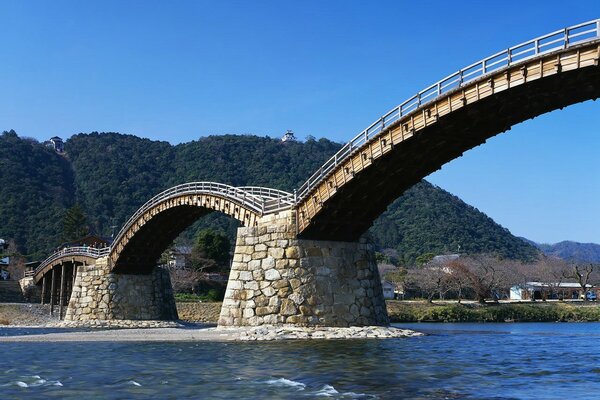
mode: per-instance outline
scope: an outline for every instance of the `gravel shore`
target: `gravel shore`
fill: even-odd
[[[60,342],[119,341],[261,341],[308,339],[360,339],[373,338],[377,339],[419,336],[418,332],[390,327],[369,326],[365,327],[337,328],[328,327],[310,328],[283,326],[236,327],[218,328],[213,323],[174,321],[123,321],[119,320],[105,321],[90,321],[78,323],[59,321],[57,309],[54,316],[49,316],[49,305],[13,303],[0,303],[0,342]]]
[[[3,328],[0,337],[0,342],[79,342],[102,341],[152,342],[161,341],[266,341],[304,339],[320,339],[324,340],[337,339],[386,339],[419,336],[423,334],[408,330],[388,327],[319,328],[286,327],[274,326],[222,328],[207,325],[195,324],[184,324],[176,328],[97,329],[82,331],[75,331],[65,328],[65,332],[57,332],[55,328],[46,333],[37,334],[36,330],[43,330],[43,328],[30,328],[29,331],[21,327],[11,327]]]

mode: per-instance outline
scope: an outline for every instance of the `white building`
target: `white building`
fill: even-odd
[[[517,285],[510,288],[509,300],[522,300],[541,299],[545,298],[552,299],[578,299],[582,297],[583,291],[581,287],[578,283],[570,282],[553,283],[535,282],[527,282],[523,285]],[[588,292],[592,291],[592,285],[585,285]]]
[[[44,144],[49,147],[53,148],[57,153],[63,153],[64,151],[64,143],[62,139],[62,138],[56,136],[51,138],[47,141]]]
[[[175,248],[170,252],[169,259],[168,263],[169,267],[178,268],[183,268],[187,267],[190,261],[191,254],[192,250],[192,246],[175,246]]]
[[[281,141],[284,142],[295,142],[296,140],[296,139],[292,130],[287,130],[287,132],[282,136]]]
[[[394,299],[395,297],[395,285],[392,283],[385,280],[381,282],[382,286],[384,299]]]

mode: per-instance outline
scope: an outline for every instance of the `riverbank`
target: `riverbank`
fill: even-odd
[[[477,303],[460,304],[454,303],[435,303],[404,301],[387,301],[387,309],[391,322],[595,322],[600,321],[600,306],[595,303],[588,303],[544,302],[540,301],[527,303],[489,303],[484,305]]]
[[[58,320],[58,307],[55,307],[55,315],[50,317],[50,306],[30,303],[0,303],[0,327],[5,326],[45,326],[49,327],[62,325],[64,323]],[[220,302],[213,303],[203,302],[177,302],[176,304],[180,320],[188,322],[195,322],[216,324],[218,320],[221,306]]]
[[[600,321],[600,305],[593,303],[542,302],[528,303],[503,303],[499,304],[489,303],[485,305],[474,303],[459,304],[455,303],[432,303],[413,301],[399,301],[387,300],[387,308],[390,319],[392,323],[411,322],[595,322]],[[69,325],[58,320],[57,311],[53,317],[49,315],[49,306],[45,305],[21,303],[0,303],[0,326],[56,327]],[[176,302],[181,322],[216,324],[222,303],[196,302]],[[98,327],[127,327],[127,324],[117,324],[109,326],[105,324]]]
[[[32,328],[26,329],[15,327],[0,328],[0,342],[123,342],[204,341],[240,341],[244,342],[255,341],[306,340],[317,339],[331,340],[336,339],[385,339],[421,336],[424,334],[407,329],[373,326],[344,328],[326,327],[315,328],[270,326],[250,327],[216,327],[206,324],[181,324],[177,327],[113,329],[75,330],[67,328]]]

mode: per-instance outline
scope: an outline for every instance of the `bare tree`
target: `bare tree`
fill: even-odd
[[[426,297],[428,302],[432,302],[433,299],[437,294],[441,300],[448,290],[446,283],[447,274],[441,267],[427,267],[423,268],[417,268],[409,270],[405,280],[413,289],[417,289],[419,291]]]
[[[571,279],[575,279],[580,286],[582,290],[583,296],[583,300],[587,302],[587,291],[593,287],[593,283],[596,279],[593,275],[594,271],[598,269],[596,267],[593,263],[581,264],[575,263],[570,270],[566,273],[565,277]]]
[[[500,259],[490,255],[474,255],[461,259],[469,271],[468,275],[471,287],[475,294],[477,301],[484,304],[486,298],[491,297],[496,301],[499,299],[500,293],[508,289],[516,283],[521,283],[523,279],[518,272],[517,263],[513,261]]]
[[[471,282],[473,278],[470,275],[471,273],[468,267],[464,263],[459,260],[452,260],[445,265],[448,271],[446,279],[447,288],[457,294],[458,303],[460,303],[465,292],[471,288]]]
[[[194,294],[195,287],[196,287],[201,279],[202,275],[199,271],[189,268],[178,268],[170,267],[169,269],[170,277],[174,293],[190,293]]]
[[[543,284],[544,287],[548,289],[542,292],[542,300],[546,301],[548,295],[552,298],[556,297],[563,301],[560,288],[566,277],[570,271],[569,265],[566,261],[556,258],[546,257],[537,261],[532,267],[531,277]]]

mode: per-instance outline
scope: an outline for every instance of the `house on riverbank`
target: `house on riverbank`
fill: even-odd
[[[523,285],[516,285],[510,288],[509,300],[521,300],[562,299],[566,300],[571,299],[582,299],[584,292],[578,283],[570,282],[551,283],[537,282],[527,282]],[[592,292],[597,296],[597,289],[595,289],[590,285],[586,285],[586,292]]]

